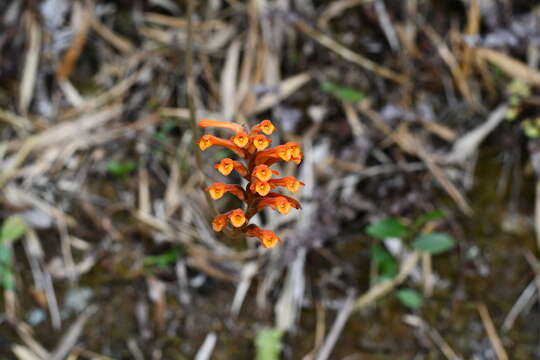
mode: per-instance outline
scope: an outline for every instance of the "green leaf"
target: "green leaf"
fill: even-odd
[[[372,259],[377,263],[380,276],[383,279],[393,278],[397,274],[398,270],[398,265],[394,257],[389,253],[387,249],[380,245],[376,244],[371,247],[370,250]]]
[[[5,245],[0,243],[0,268],[3,266],[10,267],[12,263],[12,257],[11,248]]]
[[[10,216],[4,221],[0,230],[0,243],[6,243],[14,241],[18,239],[25,234],[27,230],[27,226],[25,222],[21,218],[17,216]]]
[[[174,248],[159,255],[147,256],[144,258],[143,262],[145,266],[151,266],[164,267],[170,264],[175,262],[181,256],[182,252],[181,248]]]
[[[108,160],[106,167],[108,173],[118,178],[124,178],[136,169],[136,163],[133,161],[124,161]]]
[[[431,221],[443,219],[445,215],[442,211],[438,210],[434,210],[419,217],[415,220],[414,227],[418,228],[422,226],[428,222]]]
[[[423,299],[421,295],[416,291],[412,289],[405,289],[397,290],[396,295],[398,299],[403,305],[413,309],[417,309],[421,307],[423,304]]]
[[[15,284],[13,274],[10,269],[5,269],[0,272],[0,274],[2,287],[7,290],[13,290],[15,286]]]
[[[447,251],[451,249],[455,246],[455,242],[449,235],[442,233],[432,233],[428,234],[422,234],[417,237],[413,243],[413,247],[418,250],[427,252],[431,254],[439,254],[443,252]]]
[[[365,231],[370,235],[377,238],[381,239],[390,238],[400,238],[407,234],[407,227],[400,222],[394,218],[388,218],[371,224],[367,227]]]
[[[283,334],[280,330],[276,329],[267,329],[269,328],[260,330],[257,334],[255,342],[256,350],[256,360],[279,360],[282,347],[281,339]]]
[[[326,92],[330,93],[339,99],[346,102],[359,102],[365,97],[364,94],[352,88],[346,87],[330,82],[325,82],[321,84],[321,89]]]

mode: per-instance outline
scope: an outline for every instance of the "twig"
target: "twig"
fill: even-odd
[[[508,356],[497,333],[494,325],[487,308],[484,303],[477,304],[477,308],[491,343],[499,360],[508,360]]]
[[[298,21],[296,24],[297,28],[307,35],[314,39],[322,45],[338,54],[343,58],[383,77],[393,81],[399,84],[404,84],[407,82],[407,78],[403,75],[397,73],[370,60],[342,45],[332,38],[313,28],[304,22]]]
[[[329,358],[332,351],[347,321],[354,309],[354,292],[351,292],[348,296],[331,328],[331,329],[321,349],[316,358],[316,360],[325,360]]]
[[[188,21],[187,42],[186,67],[187,89],[187,99],[190,119],[193,137],[193,148],[194,150],[196,163],[199,170],[200,178],[201,183],[205,186],[202,158],[195,142],[198,137],[198,129],[196,121],[196,109],[194,101],[195,85],[193,71],[193,24],[194,2],[193,0],[187,0],[187,15]],[[211,199],[207,191],[205,195],[212,216],[214,216],[217,212]]]
[[[354,308],[355,311],[360,310],[376,300],[392,291],[396,287],[403,282],[412,271],[418,262],[419,258],[419,253],[415,251],[406,257],[397,276],[392,279],[384,281],[373,287],[367,292],[358,298],[355,303]]]

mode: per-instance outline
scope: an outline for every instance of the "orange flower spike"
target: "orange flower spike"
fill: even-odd
[[[243,126],[242,126],[238,124],[226,121],[206,120],[203,120],[199,121],[198,126],[205,128],[208,127],[213,127],[224,128],[235,131],[236,133],[241,132],[245,131],[244,130]]]
[[[255,179],[251,184],[250,190],[257,193],[262,196],[266,196],[270,191],[271,187],[269,183],[264,181],[260,181],[259,179]]]
[[[227,225],[228,221],[228,215],[226,214],[222,214],[215,217],[212,222],[212,227],[214,231],[219,232]]]
[[[241,148],[243,148],[247,147],[250,141],[250,138],[248,134],[242,131],[238,133],[233,137],[231,139],[235,145]]]
[[[245,215],[243,210],[239,209],[235,209],[230,212],[228,216],[229,220],[234,227],[239,228],[243,226],[245,224],[246,220]]]
[[[253,138],[253,144],[257,151],[261,151],[266,149],[272,141],[272,140],[267,138],[263,135],[255,135]]]
[[[253,133],[251,134],[256,134],[261,131],[265,134],[267,135],[271,135],[275,129],[275,126],[268,120],[264,120],[252,128],[251,132]]]

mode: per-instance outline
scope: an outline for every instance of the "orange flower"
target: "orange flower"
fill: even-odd
[[[270,193],[277,195],[275,196],[270,195],[259,200],[257,204],[257,210],[259,211],[263,209],[266,205],[274,210],[276,210],[282,214],[288,214],[292,207],[299,209],[300,205],[297,201],[291,198],[275,193]]]
[[[245,214],[243,210],[239,209],[237,209],[231,211],[228,216],[231,223],[234,227],[238,228],[245,224],[246,220]]]
[[[251,183],[250,190],[257,193],[261,196],[265,196],[270,192],[271,188],[270,184],[268,182],[262,181],[258,179],[256,179]]]
[[[246,168],[239,162],[233,160],[229,158],[223,158],[220,163],[213,166],[220,172],[220,173],[226,176],[230,174],[234,168],[241,176],[246,176],[248,172]]]
[[[252,225],[247,230],[246,234],[249,236],[258,237],[260,240],[262,245],[266,248],[273,248],[281,241],[279,237],[273,232],[269,230],[263,230],[256,226]]]
[[[258,151],[261,151],[267,148],[272,141],[272,140],[267,138],[263,135],[255,135],[253,138],[253,144]]]
[[[244,131],[244,129],[241,125],[234,123],[226,121],[206,120],[203,120],[199,121],[198,126],[205,128],[208,127],[216,127],[229,129],[234,131],[238,133]]]
[[[237,197],[242,200],[244,199],[244,190],[240,186],[236,185],[232,185],[220,183],[215,183],[206,189],[210,194],[211,198],[215,200],[220,199],[227,192],[229,192]]]
[[[252,173],[252,176],[254,176],[258,179],[264,182],[266,182],[270,180],[273,174],[279,175],[279,171],[272,170],[266,165],[262,164],[255,167]]]
[[[273,187],[281,186],[285,187],[290,191],[294,193],[296,193],[299,189],[299,187],[305,185],[305,184],[294,177],[292,176],[288,176],[280,179],[273,179],[269,180],[270,185]]]
[[[213,166],[220,172],[220,173],[226,176],[230,174],[234,169],[234,162],[232,159],[228,158],[223,158],[220,163]]]
[[[215,217],[212,222],[212,227],[214,231],[219,232],[227,225],[228,219],[227,215],[226,214],[222,214]]]
[[[246,157],[243,149],[237,146],[231,141],[223,139],[210,135],[203,135],[197,142],[199,148],[203,151],[210,147],[214,145],[222,146],[228,148],[234,152],[241,157]]]
[[[275,129],[274,125],[268,120],[263,120],[262,122],[252,128],[252,134],[256,134],[261,131],[265,134],[267,135],[271,135]]]
[[[243,132],[238,132],[235,136],[231,138],[235,145],[241,148],[245,148],[249,143],[250,139],[247,133]]]

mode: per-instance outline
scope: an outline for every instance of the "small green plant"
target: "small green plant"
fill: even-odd
[[[168,250],[162,253],[157,255],[145,256],[143,262],[145,267],[150,268],[164,268],[171,264],[176,262],[183,254],[183,249],[176,247]]]
[[[256,354],[256,360],[279,360],[282,347],[282,343],[281,341],[283,333],[280,330],[271,328],[265,328],[258,332],[255,340]]]
[[[6,290],[14,290],[13,263],[13,257],[11,247],[10,245],[24,235],[27,230],[27,225],[22,219],[16,216],[12,216],[5,219],[0,229],[0,285]]]
[[[128,175],[132,173],[136,168],[136,163],[131,160],[125,161],[109,160],[106,165],[107,172],[111,175],[115,177],[123,180],[127,179]]]
[[[340,100],[346,102],[350,102],[355,103],[361,101],[365,97],[363,93],[355,89],[330,82],[323,82],[321,85],[321,90],[331,94]]]
[[[422,233],[421,229],[427,222],[438,220],[444,218],[444,214],[439,211],[433,211],[416,218],[410,224],[406,224],[398,219],[390,217],[373,223],[366,227],[365,232],[371,236],[379,240],[383,240],[391,238],[401,238],[405,244],[416,250],[434,255],[440,254],[450,250],[455,246],[455,242],[449,234],[437,232]],[[391,279],[397,275],[398,271],[398,264],[395,258],[381,242],[375,242],[370,249],[370,256],[375,265],[377,274],[376,281]],[[396,292],[397,299],[405,306],[415,309],[421,307],[423,303],[422,296],[413,289],[403,288]]]

